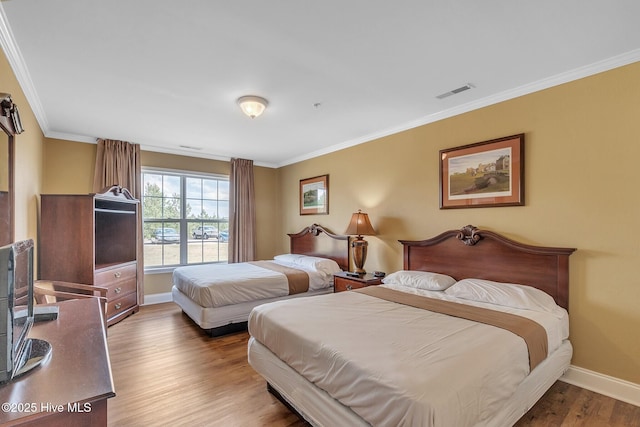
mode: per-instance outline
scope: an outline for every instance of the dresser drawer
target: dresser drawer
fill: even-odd
[[[109,300],[107,304],[107,319],[110,319],[118,314],[127,310],[137,304],[137,293],[130,293],[120,298]]]
[[[120,280],[116,282],[109,284],[106,286],[108,290],[106,296],[108,300],[116,299],[130,293],[135,292],[137,288],[137,284],[136,277],[133,277],[126,280]]]
[[[366,284],[338,277],[334,277],[334,292],[339,292],[348,291],[352,290],[366,287]]]
[[[114,266],[107,269],[102,269],[95,272],[94,281],[94,285],[107,287],[116,282],[129,280],[133,279],[135,282],[137,271],[137,263],[129,263],[126,264]]]

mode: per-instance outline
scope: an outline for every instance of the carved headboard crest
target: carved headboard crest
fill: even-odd
[[[472,246],[479,242],[483,238],[479,233],[480,230],[476,227],[471,225],[467,225],[460,229],[456,237],[457,239],[461,241],[468,246]]]
[[[294,254],[300,254],[323,257],[335,260],[343,270],[349,270],[351,262],[350,257],[351,253],[349,245],[350,239],[348,235],[338,235],[334,234],[319,224],[313,224],[306,227],[301,231],[297,233],[287,234],[290,238],[290,251]]]
[[[105,197],[124,198],[130,200],[136,200],[130,192],[129,190],[117,184],[105,188],[99,193],[94,193],[98,196]]]
[[[323,231],[323,228],[317,224],[313,224],[309,227],[309,231],[312,235],[317,236]]]

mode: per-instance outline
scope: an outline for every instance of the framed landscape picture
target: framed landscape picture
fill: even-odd
[[[492,140],[476,143],[440,151],[440,209],[457,208],[512,206],[524,205],[524,133]]]
[[[300,180],[300,215],[319,214],[329,214],[329,175],[319,176]]]

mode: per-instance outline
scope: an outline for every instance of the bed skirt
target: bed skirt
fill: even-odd
[[[284,299],[306,297],[319,295],[333,293],[333,287],[298,294],[253,301],[248,301],[243,303],[211,308],[203,307],[193,301],[174,286],[172,289],[172,297],[173,301],[182,308],[183,312],[193,320],[197,325],[206,330],[223,327],[233,324],[247,322],[249,314],[253,308],[259,305]]]

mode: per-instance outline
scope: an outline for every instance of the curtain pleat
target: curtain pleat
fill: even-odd
[[[231,159],[230,188],[230,216],[228,254],[228,263],[254,261],[256,252],[255,211],[253,160],[244,159]]]
[[[128,190],[136,199],[141,200],[142,195],[140,149],[139,145],[123,141],[103,139],[98,139],[93,189],[95,193],[100,193],[105,189],[114,185],[118,185]],[[137,260],[138,282],[138,297],[141,305],[144,301],[144,273],[141,202],[138,206],[138,224],[137,228],[138,254]]]
[[[98,139],[95,174],[94,177],[94,192],[98,193],[105,189],[114,185],[119,185],[127,189],[139,200],[141,196],[141,187],[140,145],[122,141]]]

